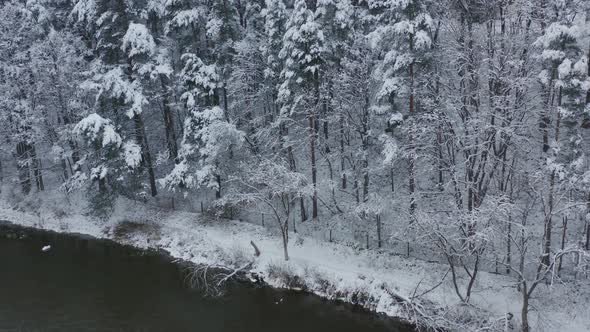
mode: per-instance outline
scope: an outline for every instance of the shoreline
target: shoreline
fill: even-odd
[[[187,256],[179,255],[177,251],[169,247],[162,246],[149,240],[136,236],[118,238],[109,233],[99,233],[84,231],[73,231],[69,229],[56,229],[54,223],[31,223],[35,216],[13,210],[12,212],[28,218],[18,218],[11,220],[3,215],[9,214],[5,208],[0,207],[0,227],[5,227],[26,232],[37,232],[61,234],[82,239],[111,242],[116,245],[129,247],[139,251],[151,253],[165,257],[175,264],[179,264],[194,268],[203,265],[209,264],[217,269],[223,269],[229,272],[234,272],[240,282],[247,282],[253,284],[259,284],[277,291],[285,291],[300,292],[312,296],[316,296],[326,301],[349,306],[353,310],[360,310],[369,315],[374,315],[376,319],[384,318],[408,328],[415,328],[415,324],[403,317],[390,315],[382,311],[378,311],[372,306],[368,306],[367,302],[352,301],[342,293],[340,297],[315,291],[307,286],[304,281],[296,276],[283,275],[284,278],[294,277],[289,283],[272,273],[264,273],[259,269],[254,267],[246,270],[236,270],[235,265],[228,262],[206,263],[200,259],[187,259]],[[230,220],[220,222],[235,222]],[[279,239],[276,245],[280,245]]]
[[[351,304],[364,310],[412,325],[452,331],[472,331],[485,327],[489,331],[505,331],[506,317],[514,317],[507,323],[517,330],[520,300],[513,281],[505,276],[482,272],[470,305],[461,304],[454,294],[448,280],[440,280],[447,266],[370,250],[357,249],[339,244],[293,234],[289,245],[290,261],[284,262],[281,239],[272,230],[246,222],[222,219],[213,220],[198,213],[155,210],[146,205],[127,202],[119,202],[112,216],[106,221],[86,216],[71,205],[67,214],[58,216],[52,211],[53,205],[39,207],[37,214],[15,210],[4,201],[0,201],[0,219],[11,221],[14,225],[109,240],[136,248],[163,251],[175,259],[199,266],[221,267],[234,272],[249,263],[246,274],[259,276],[267,286],[280,290],[297,290],[318,296],[323,299]],[[587,331],[590,323],[584,319],[582,303],[569,308],[554,302],[562,297],[547,294],[535,300],[540,302],[538,313],[552,324],[538,331],[560,329],[570,331]],[[257,258],[249,241],[254,242],[262,253]],[[556,288],[551,292],[567,292],[568,288]],[[569,320],[556,319],[564,313]],[[414,296],[432,288],[426,295]]]
[[[87,240],[100,242],[101,244],[117,246],[130,249],[144,254],[161,257],[170,263],[192,271],[198,267],[198,265],[183,259],[176,258],[163,248],[141,248],[130,244],[122,243],[111,238],[99,238],[91,235],[80,233],[71,233],[20,225],[7,220],[0,219],[0,230],[8,230],[9,234],[13,232],[15,236],[22,235],[30,236],[33,233],[42,234],[59,235],[82,240]],[[313,296],[325,301],[330,305],[343,305],[352,313],[357,312],[377,320],[383,319],[396,325],[409,329],[415,329],[415,326],[408,322],[400,319],[371,311],[360,305],[337,300],[330,300],[308,291],[286,288],[278,288],[274,287],[261,278],[259,278],[248,271],[241,271],[235,275],[234,281],[242,286],[261,287],[268,288],[279,293],[300,293],[309,296]],[[190,287],[200,287],[191,284]],[[218,269],[225,269],[219,265]],[[225,268],[226,271],[232,271],[228,268]]]

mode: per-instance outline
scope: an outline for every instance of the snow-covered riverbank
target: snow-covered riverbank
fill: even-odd
[[[357,250],[341,245],[293,235],[290,244],[290,262],[284,262],[280,238],[267,229],[244,222],[224,220],[211,220],[199,214],[182,212],[163,212],[138,204],[134,206],[118,206],[112,218],[105,222],[77,214],[68,214],[58,217],[47,209],[36,215],[12,209],[8,204],[0,201],[0,219],[19,225],[63,232],[84,234],[99,238],[107,238],[142,248],[158,248],[166,251],[176,258],[199,264],[223,266],[233,270],[252,260],[249,272],[259,275],[271,286],[280,287],[301,288],[329,299],[336,299],[360,305],[370,310],[405,319],[457,327],[471,331],[476,329],[503,330],[510,325],[517,329],[520,306],[520,300],[512,278],[486,273],[482,274],[472,299],[472,307],[459,304],[448,280],[441,282],[447,268],[443,265],[367,250]],[[587,318],[588,291],[573,293],[571,288],[554,284],[544,297],[535,300],[535,312],[531,313],[536,331],[590,331],[590,322]],[[261,255],[255,258],[251,240],[260,249]],[[506,324],[505,317],[514,317]]]

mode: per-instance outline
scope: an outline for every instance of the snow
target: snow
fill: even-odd
[[[142,158],[141,151],[141,147],[138,145],[132,142],[126,142],[123,146],[125,160],[128,167],[135,168],[141,163]]]
[[[553,0],[542,15],[536,15],[527,2],[509,1],[491,8],[483,1],[458,1],[455,6],[433,6],[435,2],[422,0],[316,0],[290,0],[226,1],[158,0],[115,2],[92,0],[63,1],[7,1],[0,11],[0,113],[3,137],[0,153],[3,179],[0,196],[17,207],[4,209],[12,219],[31,217],[35,226],[70,231],[88,226],[84,232],[140,246],[159,246],[189,261],[237,267],[236,256],[251,257],[250,239],[264,250],[251,269],[276,287],[304,288],[328,298],[341,298],[380,312],[405,317],[412,312],[458,321],[495,324],[511,313],[518,328],[520,298],[515,288],[518,273],[534,279],[541,244],[552,233],[551,251],[585,241],[587,191],[590,187],[588,132],[590,104],[584,105],[590,85],[587,57],[590,27],[584,1]],[[175,212],[121,200],[112,219],[101,221],[92,218],[96,205],[107,206],[121,194],[154,204],[173,197],[177,208],[193,211],[198,200],[225,212],[252,221],[264,207],[245,204],[266,199],[267,195],[256,195],[274,185],[274,200],[292,185],[302,182],[295,177],[281,178],[289,168],[314,185],[320,200],[318,222],[301,222],[291,237],[291,261],[285,264],[277,224],[271,230],[235,221],[213,220],[199,214]],[[561,273],[549,275],[561,284],[544,284],[536,289],[530,308],[535,330],[590,330],[584,318],[590,301],[587,263],[568,261]],[[455,250],[460,260],[482,259],[481,271],[490,272],[505,262],[514,272],[510,275],[479,274],[470,306],[460,304],[448,279],[424,297],[412,297],[436,285],[448,269],[443,256]],[[158,229],[157,234],[136,231],[115,239],[117,224],[125,220],[148,223]],[[146,190],[156,175],[163,190],[153,199]],[[312,114],[323,128],[311,137],[308,121]],[[295,211],[313,210],[309,191]],[[508,30],[490,20],[500,8]],[[288,273],[304,281],[293,286],[279,276]],[[138,167],[149,156],[157,156],[152,169]],[[358,250],[375,243],[377,237],[384,242],[380,250]],[[516,233],[530,244],[506,242]],[[466,10],[483,20],[464,20]],[[563,217],[571,218],[567,229],[558,222]],[[406,114],[413,95],[415,114]],[[540,152],[546,135],[551,149]],[[227,198],[245,195],[241,205]],[[472,234],[463,232],[465,223],[475,227]],[[460,271],[461,290],[468,272]],[[409,259],[400,257],[407,242]],[[223,197],[213,200],[212,188]],[[79,198],[83,204],[63,204]],[[411,312],[397,301],[413,305]],[[431,264],[417,259],[443,261]],[[257,171],[264,179],[251,178]],[[52,205],[45,199],[55,194]]]
[[[170,21],[166,29],[169,33],[171,27],[187,27],[202,18],[202,12],[201,8],[195,8],[187,10],[182,10],[176,13],[175,14]]]
[[[122,50],[128,52],[129,58],[139,55],[145,55],[152,56],[155,52],[156,46],[154,40],[146,26],[142,24],[134,23],[130,23],[127,31],[123,38],[122,43]]]
[[[551,44],[562,39],[567,38],[576,38],[580,35],[580,31],[577,26],[567,26],[558,22],[554,22],[546,29],[545,33],[537,39],[534,43],[535,46],[541,46],[546,49],[551,48]]]
[[[400,125],[403,121],[403,115],[399,112],[395,112],[393,113],[392,113],[389,119],[389,122],[392,124]]]
[[[75,233],[110,239],[141,248],[151,248],[167,250],[173,257],[197,264],[211,264],[237,268],[236,256],[249,257],[254,263],[250,271],[263,277],[273,287],[289,287],[272,272],[278,268],[286,269],[300,277],[304,282],[307,290],[327,298],[354,302],[359,291],[368,295],[368,299],[359,303],[366,308],[392,316],[407,317],[407,313],[390,294],[412,301],[412,294],[425,291],[438,283],[447,267],[441,265],[370,250],[359,250],[338,244],[325,242],[291,233],[292,240],[289,245],[290,261],[284,263],[281,241],[275,232],[249,223],[227,220],[212,220],[196,213],[165,211],[140,204],[120,200],[112,217],[107,221],[90,218],[82,215],[83,208],[60,219],[54,216],[46,206],[38,216],[13,210],[5,201],[0,201],[0,218],[19,225],[61,232]],[[576,297],[569,288],[556,284],[543,291],[552,295],[539,299],[535,314],[531,314],[534,327],[535,317],[543,316],[554,325],[535,328],[535,331],[588,331],[590,327],[583,301],[578,301],[579,305],[559,303]],[[520,299],[511,278],[482,272],[471,303],[488,311],[492,320],[504,317],[509,312],[518,318]],[[441,286],[424,296],[422,307],[458,310],[468,310],[458,303],[449,283],[445,282]],[[133,231],[121,237],[112,232],[118,223],[127,220],[157,226],[157,231]],[[249,241],[254,242],[261,251],[261,256],[255,257]],[[332,286],[325,287],[326,282]]]
[[[396,71],[401,70],[408,67],[410,64],[414,62],[414,58],[411,54],[407,53],[402,53],[404,54],[398,54],[395,60],[395,62],[393,70]]]
[[[245,133],[237,129],[235,125],[226,121],[223,109],[217,106],[212,108],[198,111],[191,111],[185,120],[183,137],[179,152],[180,161],[168,175],[160,181],[162,185],[172,190],[178,185],[182,184],[188,188],[197,188],[203,185],[214,189],[219,187],[216,176],[220,175],[219,170],[223,157],[231,148],[236,149],[240,148],[245,139]],[[193,160],[197,160],[197,163],[189,163]]]
[[[76,3],[70,14],[71,17],[76,19],[77,22],[81,22],[85,21],[90,24],[96,15],[97,11],[97,7],[96,0],[80,0],[76,2]]]
[[[205,95],[213,95],[216,88],[219,88],[219,76],[217,72],[217,67],[214,65],[207,65],[196,55],[192,53],[186,53],[182,55],[181,60],[185,63],[181,73],[182,79],[186,85],[192,85],[196,86],[195,92],[190,90],[182,95],[182,99],[192,101],[187,103],[190,109],[194,106],[194,97]]]
[[[174,166],[173,170],[164,178],[159,180],[160,185],[172,191],[176,191],[177,184],[182,183],[187,184],[185,185],[190,186],[195,182],[194,175],[190,174],[188,165],[185,159]]]
[[[143,110],[143,106],[149,103],[146,97],[144,96],[142,86],[139,80],[135,80],[131,81],[127,79],[127,75],[123,72],[123,68],[120,66],[116,66],[103,73],[98,74],[93,78],[93,82],[85,83],[89,87],[97,88],[99,91],[96,97],[97,102],[105,93],[115,98],[124,98],[125,103],[131,107],[127,110],[126,115],[131,119],[137,114],[141,114]]]
[[[206,27],[207,35],[212,38],[218,38],[217,36],[219,35],[223,25],[223,21],[221,19],[217,18],[212,18],[207,22]]]
[[[540,83],[546,86],[549,84],[550,78],[549,72],[547,70],[543,70],[538,74],[538,78],[540,82]]]
[[[382,153],[384,158],[383,159],[383,165],[390,165],[400,156],[401,152],[397,143],[395,139],[387,135],[382,134],[380,138],[383,144],[383,149]]]
[[[414,28],[415,30],[415,26],[409,21],[407,20],[403,20],[394,24],[393,27],[395,33],[403,35],[404,34],[413,34],[415,33]]]
[[[51,245],[45,245],[47,246],[43,246],[41,250],[42,252],[46,252],[50,250],[51,249]]]
[[[325,38],[322,27],[315,19],[314,13],[308,9],[305,0],[296,0],[295,7],[287,24],[288,28],[283,37],[283,46],[278,56],[285,62],[285,66],[280,76],[285,79],[279,90],[279,100],[285,100],[290,97],[290,86],[293,81],[298,85],[302,83],[304,74],[314,74],[320,70],[321,56],[325,50],[324,46]]]
[[[102,166],[95,167],[91,169],[90,174],[90,178],[93,180],[101,179],[105,179],[108,174],[108,168],[104,166],[100,165]]]
[[[237,130],[235,126],[224,120],[224,111],[218,106],[198,112],[192,112],[193,120],[197,123],[202,124],[198,130],[194,132],[194,140],[203,142],[202,146],[199,152],[202,156],[209,158],[215,157],[229,150],[230,146],[240,147],[243,141],[245,136],[244,132]]]
[[[588,73],[588,58],[585,56],[583,56],[580,60],[575,63],[573,68],[574,72],[580,75],[584,75]]]
[[[564,58],[565,57],[565,53],[563,51],[557,50],[543,50],[541,55],[542,59],[547,60],[560,60]]]
[[[560,79],[564,79],[568,77],[571,73],[572,69],[572,64],[571,60],[567,59],[564,59],[560,65],[559,64],[558,71],[559,77]]]
[[[120,146],[122,140],[120,136],[115,130],[113,126],[109,124],[106,124],[103,129],[103,133],[102,146],[105,147],[111,144],[115,145],[116,146]]]
[[[123,141],[120,136],[116,131],[110,120],[106,119],[95,113],[92,113],[80,121],[74,128],[74,133],[81,136],[87,136],[92,141],[100,140],[102,147],[106,147],[112,145],[119,147]],[[101,132],[103,136],[100,136]]]
[[[427,49],[431,46],[432,42],[430,37],[426,31],[422,30],[418,30],[420,31],[417,31],[414,37],[414,40],[416,49]]]
[[[390,78],[384,79],[381,89],[379,91],[378,96],[381,98],[389,95],[390,93],[399,91],[402,84],[402,79],[398,77],[392,77],[394,78]]]

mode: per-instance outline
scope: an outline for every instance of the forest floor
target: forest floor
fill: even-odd
[[[460,304],[448,276],[442,280],[449,268],[444,265],[373,250],[364,250],[292,234],[289,245],[289,262],[284,261],[281,239],[276,232],[250,223],[212,218],[196,213],[158,210],[139,203],[119,201],[111,217],[106,221],[86,216],[82,209],[61,206],[56,200],[36,201],[34,209],[24,203],[12,204],[0,200],[0,218],[15,224],[60,232],[84,234],[99,238],[106,238],[141,248],[163,249],[174,257],[194,263],[235,269],[248,265],[246,272],[258,275],[271,286],[281,288],[300,288],[323,297],[358,304],[370,310],[392,316],[410,320],[421,315],[424,322],[457,327],[462,330],[502,331],[506,329],[506,317],[513,316],[508,325],[517,328],[520,315],[520,297],[513,277],[482,272],[477,283],[469,306]],[[530,315],[533,331],[590,331],[590,283],[587,276],[568,284],[541,285],[533,299]],[[261,250],[261,256],[255,257],[251,240]]]

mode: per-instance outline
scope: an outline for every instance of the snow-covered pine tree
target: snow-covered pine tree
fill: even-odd
[[[544,210],[543,265],[549,266],[552,247],[553,222],[557,198],[567,188],[563,188],[567,166],[563,163],[572,158],[570,149],[564,149],[563,145],[568,141],[575,146],[573,151],[578,150],[576,142],[581,142],[576,130],[564,133],[564,123],[573,122],[573,126],[577,129],[583,120],[583,113],[586,105],[584,98],[590,86],[587,77],[587,61],[579,39],[583,37],[584,29],[580,24],[575,22],[576,7],[568,1],[554,1],[547,13],[549,21],[547,26],[543,33],[534,43],[540,50],[540,57],[543,63],[543,68],[538,76],[543,92],[543,109],[542,124],[544,161],[548,179],[546,203]]]
[[[211,2],[206,24],[206,35],[210,43],[209,45],[210,53],[208,59],[210,59],[210,63],[215,64],[219,78],[218,91],[213,92],[219,101],[219,106],[223,109],[226,120],[230,122],[228,97],[227,92],[227,81],[231,75],[232,63],[235,51],[235,42],[239,39],[241,35],[238,12],[232,1],[228,0],[219,0]]]
[[[106,195],[108,185],[114,190],[133,197],[144,196],[143,185],[137,175],[141,175],[143,170],[147,170],[149,190],[152,196],[157,195],[156,181],[142,113],[149,102],[144,93],[144,89],[139,72],[143,64],[148,61],[155,51],[155,44],[152,36],[144,25],[130,22],[136,11],[121,2],[100,1],[96,4],[99,16],[95,52],[97,56],[92,63],[92,75],[83,86],[88,91],[96,96],[92,112],[77,125],[85,124],[86,128],[101,128],[102,124],[108,124],[108,128],[119,137],[121,142],[113,147],[120,149],[109,151],[109,157],[105,158],[94,136],[85,135],[83,130],[78,130],[79,135],[86,139],[86,144],[94,148],[93,152],[83,159],[95,165],[91,169],[100,169],[100,172],[91,170],[90,180],[98,180],[100,190],[95,199],[96,203],[113,194]],[[122,184],[121,178],[130,180],[126,185]],[[113,202],[103,201],[107,205]]]
[[[132,119],[134,124],[136,144],[140,146],[142,157],[142,163],[148,171],[151,196],[157,196],[156,178],[153,165],[152,157],[148,142],[143,115],[143,106],[148,103],[147,99],[144,95],[141,79],[138,74],[142,69],[142,65],[149,61],[156,51],[156,46],[153,38],[145,25],[138,23],[130,23],[126,33],[123,38],[121,47],[125,53],[127,60],[126,77],[129,85],[133,91],[128,91],[124,92],[126,99],[132,99],[133,103],[132,108],[127,112],[127,116]],[[159,67],[154,68],[151,73],[160,76],[163,72],[157,72]],[[150,65],[147,70],[152,69]],[[126,94],[134,94],[131,96]]]
[[[37,144],[42,140],[40,124],[36,119],[42,118],[43,105],[39,103],[36,86],[38,85],[36,74],[33,70],[35,61],[32,57],[30,51],[31,47],[42,40],[44,32],[34,14],[24,4],[13,2],[4,4],[0,12],[0,84],[1,88],[0,97],[0,120],[3,134],[1,138],[4,144],[12,146],[6,149],[15,157],[18,173],[18,181],[24,194],[28,194],[34,188],[39,191],[44,189],[43,175],[41,171],[41,163],[37,151]]]
[[[321,106],[320,85],[320,74],[324,61],[321,56],[324,51],[324,34],[321,26],[315,19],[315,12],[309,8],[306,0],[296,0],[293,10],[287,24],[287,29],[283,38],[283,44],[279,56],[284,62],[284,67],[281,73],[281,83],[278,94],[278,99],[281,104],[281,116],[292,116],[304,110],[304,115],[309,123],[309,136],[311,173],[314,190],[312,197],[312,219],[318,219],[318,202],[316,152],[316,144],[318,136],[317,114]],[[311,1],[313,8],[316,2]]]
[[[403,96],[407,98],[407,112],[409,119],[407,123],[407,151],[408,161],[409,199],[410,223],[414,218],[416,207],[416,152],[415,131],[413,118],[416,112],[417,96],[417,81],[425,78],[420,76],[428,64],[432,41],[431,33],[436,29],[430,14],[432,2],[428,0],[412,0],[406,1],[394,0],[384,1],[376,0],[369,3],[370,8],[378,12],[377,16],[384,24],[373,32],[373,43],[385,48],[380,74],[383,83],[378,96],[392,103],[395,97]]]
[[[161,184],[170,190],[174,191],[180,188],[186,191],[192,189],[207,188],[215,190],[217,199],[221,198],[222,176],[227,176],[227,171],[232,168],[228,161],[230,148],[239,148],[244,141],[244,133],[226,121],[222,110],[219,106],[201,109],[196,107],[192,108],[184,123],[184,133],[179,152],[179,162],[167,176],[160,180]]]
[[[266,68],[264,74],[267,81],[266,88],[271,99],[272,113],[278,116],[279,112],[277,105],[278,89],[280,82],[280,75],[283,69],[283,63],[279,54],[283,44],[283,36],[286,30],[287,16],[287,10],[282,0],[266,0],[266,7],[264,11],[265,23],[264,29],[266,40],[262,51],[265,58]]]

